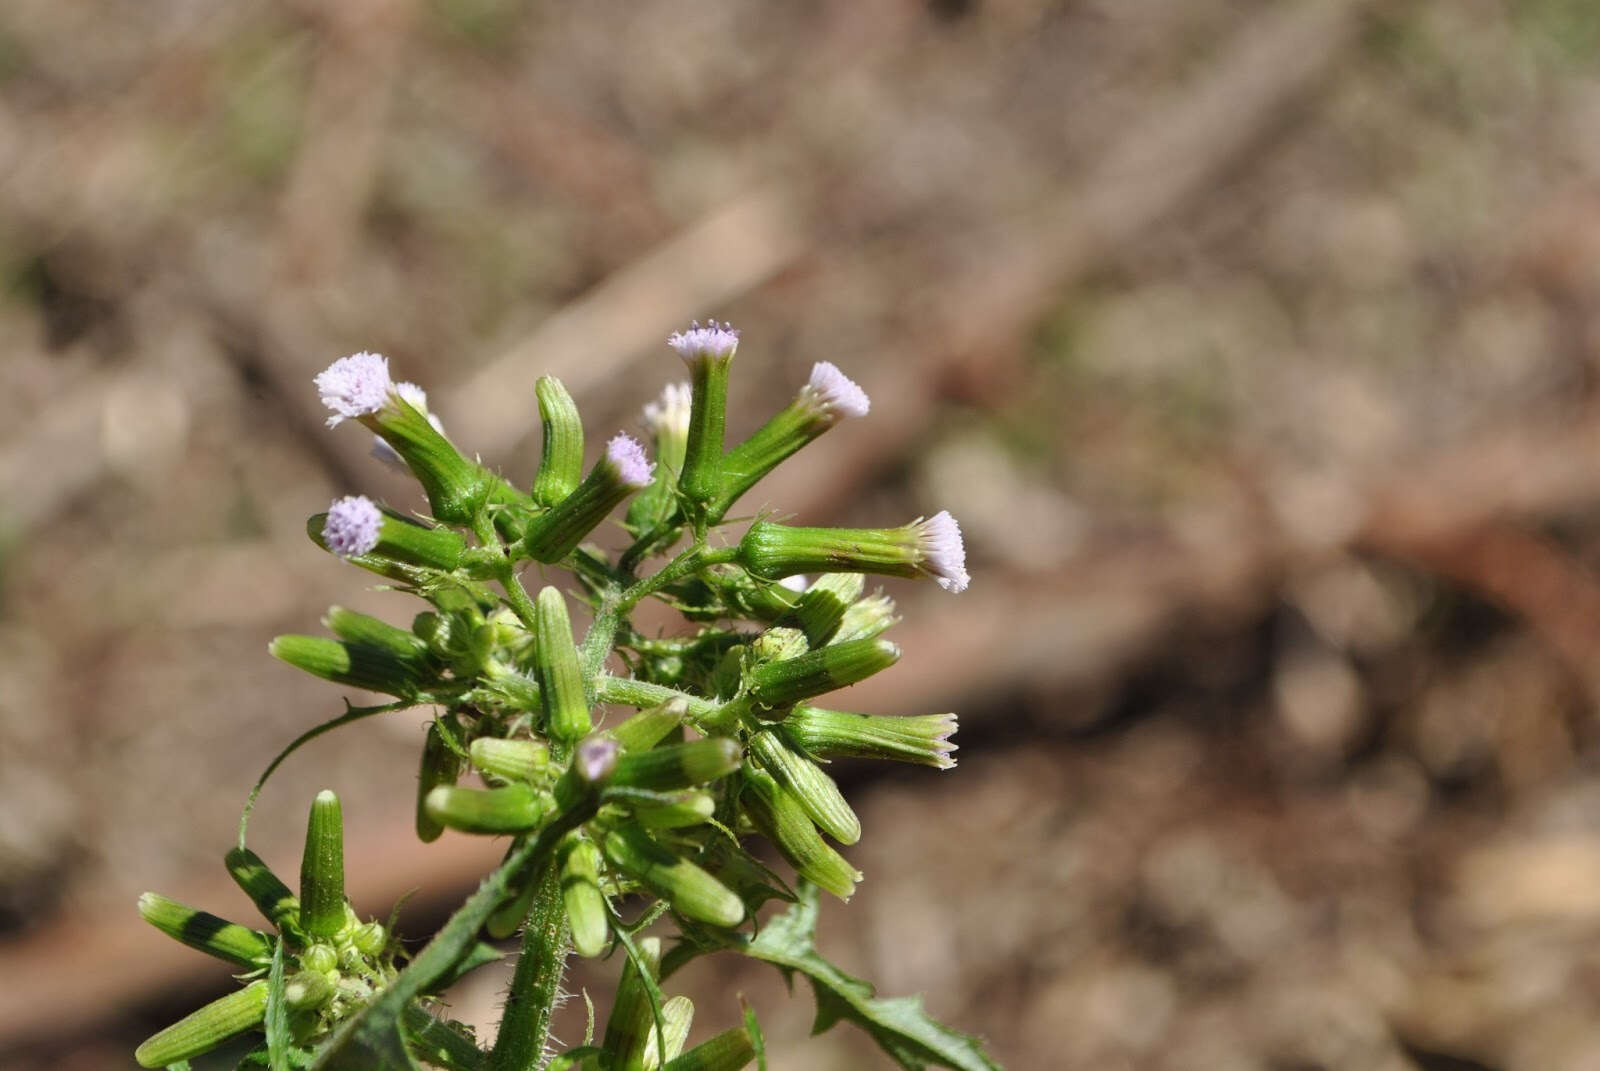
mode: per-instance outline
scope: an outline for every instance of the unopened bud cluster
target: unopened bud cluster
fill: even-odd
[[[454,832],[509,837],[514,847],[558,832],[548,863],[557,872],[566,939],[580,956],[608,955],[618,947],[621,897],[656,899],[687,927],[735,934],[765,899],[794,900],[793,890],[750,855],[741,838],[764,837],[801,879],[848,900],[862,876],[841,852],[861,837],[861,824],[827,767],[834,758],[878,758],[949,769],[955,715],[892,716],[831,710],[820,698],[891,667],[901,652],[884,634],[898,618],[892,599],[867,589],[867,575],[929,579],[953,593],[969,584],[959,527],[946,511],[892,529],[809,528],[760,518],[742,531],[724,522],[733,506],[768,473],[840,422],[869,414],[868,395],[832,363],[820,362],[789,403],[741,441],[726,444],[728,384],[740,333],[712,320],[668,339],[689,373],[643,408],[646,446],[620,430],[585,465],[585,432],[574,400],[557,379],[541,378],[528,404],[543,425],[541,464],[523,489],[459,450],[414,384],[392,382],[386,358],[365,352],[338,360],[315,380],[332,426],[356,420],[378,438],[377,455],[413,474],[426,497],[426,514],[411,515],[356,494],[337,498],[307,525],[313,542],[430,604],[405,624],[333,607],[324,620],[328,635],[282,635],[269,648],[274,656],[317,677],[432,710],[417,775],[416,832],[424,842]],[[299,1041],[310,1044],[385,984],[394,971],[386,935],[356,923],[334,883],[337,801],[325,793],[314,807],[298,898],[252,859],[230,857],[230,867],[276,927],[277,936],[208,920],[194,924],[154,899],[146,916],[166,931],[244,968],[246,985],[225,1009],[200,1011],[234,1034],[260,1024],[265,1005],[256,987],[281,942]],[[643,937],[632,951],[603,1041],[569,1066],[743,1068],[755,1052],[742,1027],[681,1054],[693,1009],[677,997],[652,1012],[642,974],[659,970],[659,942]],[[509,936],[530,917],[540,873],[524,874],[484,926],[490,937]],[[647,597],[679,609],[689,624],[674,636],[634,629],[630,613]],[[147,1066],[184,1059],[199,1050],[164,1031],[139,1051]],[[626,548],[611,554],[596,545],[622,506]],[[523,577],[564,566],[572,581],[525,590]]]

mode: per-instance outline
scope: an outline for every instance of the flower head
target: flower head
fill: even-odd
[[[644,424],[658,437],[665,433],[683,437],[687,435],[692,399],[692,392],[689,382],[679,382],[666,385],[658,399],[646,404],[643,409]]]
[[[932,517],[918,523],[918,545],[924,559],[923,567],[947,592],[958,593],[965,590],[970,579],[965,567],[965,550],[958,524],[948,511],[941,511]]]
[[[641,445],[625,433],[619,433],[607,442],[606,458],[615,468],[620,482],[633,488],[644,488],[651,482],[653,465],[649,462]]]
[[[364,496],[349,496],[336,500],[329,506],[323,530],[323,539],[328,549],[343,557],[367,554],[377,546],[382,522],[382,514],[374,503]]]
[[[573,767],[582,779],[592,784],[606,780],[615,768],[621,749],[615,740],[605,737],[596,736],[585,739],[578,745],[573,760]]]
[[[726,323],[719,324],[713,319],[704,327],[694,320],[689,330],[675,333],[667,338],[668,345],[674,349],[685,362],[692,364],[705,360],[725,362],[733,356],[739,340],[739,332]]]
[[[840,417],[863,417],[869,412],[870,400],[865,391],[830,362],[822,361],[814,364],[808,383],[801,390],[802,401],[811,405],[831,421]]]
[[[337,360],[315,378],[315,383],[322,401],[334,414],[327,419],[328,427],[336,426],[345,419],[359,417],[380,410],[395,387],[389,375],[387,358],[375,353],[361,352]]]

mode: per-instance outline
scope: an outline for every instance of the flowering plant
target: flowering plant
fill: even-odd
[[[656,461],[628,434],[616,434],[585,473],[583,429],[574,401],[554,377],[536,384],[544,451],[532,488],[522,490],[457,450],[417,385],[392,382],[385,357],[363,352],[338,360],[315,380],[332,426],[353,419],[376,435],[375,455],[413,474],[428,498],[429,517],[412,518],[359,496],[341,497],[308,524],[313,541],[430,604],[405,628],[335,606],[324,621],[332,636],[282,635],[269,648],[275,657],[326,680],[391,696],[391,703],[350,709],[298,738],[269,767],[323,731],[383,712],[424,705],[434,711],[421,752],[415,831],[426,842],[448,831],[510,837],[508,855],[429,943],[407,960],[389,925],[359,919],[344,898],[342,813],[334,792],[319,793],[311,809],[297,893],[244,845],[249,806],[226,867],[272,925],[270,932],[241,926],[150,893],[139,901],[142,916],[169,935],[235,965],[243,986],[148,1039],[135,1054],[142,1067],[179,1066],[238,1034],[261,1034],[240,1066],[269,1068],[634,1071],[730,1071],[766,1060],[754,1014],[690,1048],[691,1003],[662,989],[672,974],[699,955],[729,950],[808,977],[816,994],[818,1031],[847,1018],[904,1068],[996,1069],[976,1039],[935,1023],[915,998],[884,1000],[814,950],[819,890],[848,901],[861,875],[836,848],[859,840],[860,821],[823,766],[843,755],[952,767],[954,715],[874,716],[813,706],[817,697],[890,667],[900,650],[882,636],[897,618],[890,598],[866,593],[864,574],[930,578],[953,593],[968,585],[959,527],[947,513],[888,530],[805,528],[758,518],[736,542],[723,539],[726,513],[760,478],[841,420],[868,413],[868,395],[829,362],[818,363],[794,400],[742,443],[724,448],[725,394],[739,333],[716,321],[670,336],[691,375],[644,408]],[[603,1033],[556,1055],[548,1032],[566,964],[570,956],[618,955],[624,966]],[[521,932],[521,947],[500,1027],[489,1048],[444,1015],[439,997],[454,980],[502,955],[490,942]],[[522,582],[528,562],[567,568],[592,621],[581,637],[573,631],[566,592],[549,585],[531,595]],[[649,636],[632,623],[632,610],[649,597],[678,609],[690,626],[681,635]],[[632,542],[615,557],[584,540],[628,499],[623,525]],[[799,877],[793,887],[746,847],[761,835]],[[671,947],[646,931],[665,918],[676,924]],[[756,912],[770,899],[789,906],[757,927]],[[605,707],[635,711],[607,726]]]

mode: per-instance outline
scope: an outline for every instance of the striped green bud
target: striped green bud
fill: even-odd
[[[430,724],[425,738],[418,779],[415,812],[415,828],[420,841],[431,842],[440,836],[444,828],[427,813],[425,803],[428,794],[438,787],[454,785],[460,774],[461,760],[446,741],[437,721]]]
[[[284,1001],[291,1009],[304,1010],[319,1007],[329,1002],[335,994],[335,986],[327,973],[305,970],[296,973],[286,978],[284,986]]]
[[[652,804],[634,803],[634,816],[640,825],[648,829],[660,829],[681,828],[702,824],[715,816],[716,802],[712,794],[703,790],[689,790],[675,794],[671,800]]]
[[[747,1029],[741,1026],[719,1034],[665,1064],[661,1071],[740,1071],[756,1057],[755,1044]]]
[[[606,835],[603,844],[604,855],[612,865],[667,901],[675,911],[688,918],[725,928],[737,926],[745,917],[744,905],[737,895],[706,871],[657,844],[641,827],[630,824],[619,827]]]
[[[312,675],[337,683],[407,699],[415,697],[420,685],[420,676],[416,665],[382,648],[311,636],[290,634],[277,637],[269,644],[269,654]]]
[[[225,866],[235,881],[268,920],[281,931],[298,932],[300,905],[296,896],[266,865],[252,850],[236,847],[225,855]]]
[[[316,937],[332,937],[344,930],[346,919],[344,880],[342,811],[337,795],[329,790],[324,790],[315,797],[310,811],[300,875],[300,922],[303,932]]]
[[[268,995],[268,983],[263,978],[206,1005],[146,1040],[135,1052],[136,1061],[144,1068],[161,1068],[206,1053],[231,1038],[260,1024],[264,1019]]]
[[[773,729],[752,734],[749,741],[750,750],[769,774],[795,797],[818,827],[842,844],[854,844],[859,840],[861,830],[859,820],[832,779],[812,760],[793,749]]]
[[[519,833],[537,828],[549,813],[549,804],[528,784],[515,784],[493,789],[479,789],[451,786],[443,786],[433,789],[424,800],[425,811],[432,819],[445,827],[466,833],[487,834]]]
[[[338,954],[335,948],[329,944],[318,943],[310,945],[300,956],[299,961],[302,969],[325,974],[336,969],[338,965]]]
[[[428,415],[396,393],[391,393],[389,402],[374,412],[357,418],[392,447],[421,485],[428,499],[433,516],[450,524],[469,525],[490,496],[495,484],[503,482],[479,464],[466,458],[429,420]]]
[[[843,900],[848,901],[862,875],[822,839],[806,810],[792,793],[763,771],[752,770],[746,772],[746,783],[741,798],[745,812],[755,826],[779,851],[799,875]]]
[[[688,703],[683,697],[674,697],[658,705],[633,715],[610,730],[609,734],[626,752],[642,751],[652,748],[682,723],[688,711]]]
[[[877,637],[899,621],[894,601],[889,597],[880,593],[857,601],[845,610],[838,627],[828,643],[836,645]]]
[[[572,835],[564,844],[561,859],[561,890],[574,950],[584,957],[591,958],[602,953],[608,945],[610,933],[608,911],[599,884],[600,849],[592,842]]]
[[[782,724],[782,734],[812,756],[824,759],[847,757],[891,760],[926,765],[940,770],[953,768],[956,763],[951,754],[958,747],[948,739],[957,730],[957,719],[953,713],[912,716],[886,716],[843,712],[807,706],[797,706]]]
[[[242,967],[253,968],[266,965],[272,957],[272,942],[266,934],[223,919],[215,915],[189,907],[159,894],[147,892],[139,897],[138,909],[142,918],[162,932],[188,946]]]
[[[800,596],[794,610],[787,620],[802,630],[811,648],[819,647],[826,643],[838,629],[848,608],[863,595],[865,584],[864,577],[858,573],[828,573],[818,578]]]
[[[652,1021],[650,1026],[639,1066],[644,1069],[657,1069],[667,1060],[671,1060],[681,1052],[689,1034],[694,1014],[694,1006],[689,998],[681,995],[669,998],[663,1003],[661,1011],[661,1030],[659,1036]],[[663,1040],[666,1045],[663,1054],[660,1044]]]
[[[549,750],[546,745],[532,740],[481,737],[472,741],[469,752],[473,764],[485,773],[512,783],[534,783],[540,781],[547,772],[549,761]]]
[[[581,417],[574,401],[560,380],[552,376],[542,376],[536,381],[535,390],[542,426],[543,447],[539,469],[533,485],[532,498],[541,506],[552,506],[568,496],[579,484],[583,470],[584,436]]]
[[[411,632],[387,623],[373,616],[335,606],[329,609],[323,620],[324,625],[340,640],[350,644],[376,648],[387,652],[396,658],[421,668],[428,661],[429,651],[426,642]]]
[[[381,954],[387,945],[389,937],[387,930],[382,924],[374,920],[356,927],[350,934],[351,943],[358,952],[367,957],[375,957]]]
[[[612,1011],[604,1031],[603,1047],[611,1056],[609,1067],[614,1071],[641,1067],[648,1033],[653,1031],[653,1012],[641,968],[653,982],[658,976],[661,956],[660,939],[648,936],[637,943],[638,959],[628,958],[622,970]]]
[[[825,646],[793,658],[761,664],[750,672],[748,695],[757,706],[771,708],[786,705],[856,683],[894,664],[900,657],[900,648],[889,640],[867,639]]]
[[[640,446],[624,433],[609,440],[606,450],[580,484],[569,494],[533,520],[519,548],[521,555],[546,563],[557,563],[564,559],[629,495],[647,486],[651,479],[651,467]]]
[[[470,557],[465,540],[448,527],[426,524],[385,508],[368,505],[364,508],[378,521],[367,538],[353,546],[346,541],[348,532],[341,524],[342,511],[349,510],[348,499],[335,501],[329,511],[313,515],[307,522],[308,534],[317,545],[364,568],[398,579],[406,579],[405,571],[392,569],[395,563],[445,571],[454,570]]]
[[[374,549],[366,553],[341,553],[337,555],[352,564],[376,574],[403,584],[415,583],[421,574],[414,568],[378,553]],[[321,549],[334,554],[324,534],[328,520],[328,514],[324,512],[311,515],[306,522],[306,534]]]
[[[536,874],[524,873],[513,886],[511,894],[498,906],[485,923],[485,929],[489,936],[498,940],[511,936],[525,924],[531,912],[539,884]]]
[[[618,761],[609,783],[614,786],[664,791],[702,785],[718,779],[738,769],[742,761],[742,749],[737,740],[727,737],[710,737],[684,743],[624,754]]]
[[[969,579],[965,566],[965,552],[958,525],[946,511],[894,529],[850,529],[799,527],[764,521],[753,523],[739,545],[738,561],[754,576],[772,580],[803,573],[822,572],[855,572],[912,578],[928,577],[953,593],[966,589]]]
[[[720,491],[729,367],[737,348],[737,331],[713,321],[705,329],[696,324],[688,331],[674,334],[668,341],[685,362],[690,372],[691,402],[683,468],[679,478],[679,489],[688,501],[702,508],[714,500]]]
[[[556,587],[548,586],[539,591],[535,608],[536,672],[550,736],[561,743],[571,744],[591,731],[592,723],[583,678],[564,597]]]

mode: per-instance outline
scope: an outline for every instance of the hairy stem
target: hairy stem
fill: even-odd
[[[560,996],[560,986],[570,948],[558,868],[550,865],[543,868],[524,929],[523,944],[489,1064],[490,1071],[536,1071],[544,1059],[552,1017]]]

